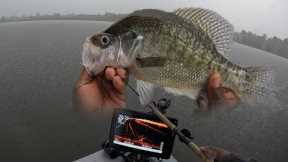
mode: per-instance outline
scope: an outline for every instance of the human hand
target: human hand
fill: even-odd
[[[226,158],[224,157],[230,154],[229,152],[223,149],[215,147],[207,146],[203,146],[201,147],[200,148],[200,149],[203,154],[207,159],[208,160],[214,162],[216,159],[218,162],[222,162],[222,159]]]
[[[219,72],[215,71],[214,70],[209,77],[207,87],[205,87],[205,92],[200,94],[197,100],[197,102],[199,106],[201,111],[206,111],[216,106],[217,107],[218,106],[232,109],[232,108],[236,107],[240,100],[239,98],[233,90],[229,88],[222,86],[223,81],[221,76]]]
[[[79,80],[76,84],[76,94],[78,105],[80,105],[76,107],[81,108],[81,111],[90,111],[88,112],[94,111],[100,108],[120,108],[124,107],[126,103],[125,100],[125,82],[128,78],[128,74],[126,70],[122,68],[117,68],[107,67],[104,71],[96,76],[89,75],[85,68],[82,69]]]
[[[201,149],[200,150],[207,159],[212,162],[246,162],[257,162],[257,160],[253,159],[244,159],[238,155],[230,152],[221,148],[217,147],[207,146],[203,146],[199,148]]]

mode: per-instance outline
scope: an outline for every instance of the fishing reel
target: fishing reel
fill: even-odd
[[[155,102],[154,100],[153,105],[158,108],[161,113],[166,114],[168,109],[171,105],[172,100],[169,98],[162,98],[157,101],[159,102]]]

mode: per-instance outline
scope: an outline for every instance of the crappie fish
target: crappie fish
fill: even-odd
[[[146,104],[150,101],[155,86],[164,87],[167,91],[187,96],[195,99],[199,91],[205,84],[211,71],[217,71],[223,76],[223,86],[233,89],[242,101],[257,101],[270,91],[270,84],[272,81],[270,74],[270,70],[260,67],[243,67],[229,61],[229,46],[232,41],[233,27],[229,22],[215,12],[206,9],[196,8],[179,9],[174,12],[167,12],[159,10],[147,9],[136,11],[123,19],[117,22],[102,32],[87,38],[83,45],[82,60],[84,65],[89,73],[96,75],[102,71],[106,66],[121,67],[128,68],[130,72],[137,80],[137,89],[140,96],[141,103]]]

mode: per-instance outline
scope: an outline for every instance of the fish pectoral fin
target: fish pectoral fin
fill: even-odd
[[[137,87],[137,91],[139,95],[139,99],[141,104],[144,105],[145,105],[149,104],[152,100],[154,96],[154,93],[155,85],[148,82],[143,81],[141,80],[137,80],[137,84],[136,82]]]
[[[193,100],[196,100],[199,93],[200,89],[186,89],[188,90],[184,89],[186,90],[182,89],[184,90],[173,88],[167,87],[163,88],[169,93],[171,93],[177,95],[185,96]]]
[[[187,21],[186,22],[198,25],[203,31],[207,32],[209,36],[212,40],[213,41],[218,52],[227,58],[229,57],[230,47],[233,40],[234,29],[232,25],[224,18],[215,12],[207,9],[197,8],[178,8],[174,13],[178,16],[183,18]]]

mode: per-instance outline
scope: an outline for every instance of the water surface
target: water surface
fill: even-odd
[[[0,161],[71,161],[98,151],[101,143],[107,137],[110,121],[109,117],[99,117],[95,119],[86,119],[73,111],[71,102],[73,85],[78,77],[81,62],[80,58],[81,44],[85,37],[103,29],[111,23],[90,21],[38,21],[34,22],[20,22],[0,24],[0,103],[0,128],[1,132],[0,139]],[[195,113],[192,101],[184,97],[175,97],[169,115],[180,119],[180,127],[188,127],[195,138],[195,142],[204,145],[213,145],[225,148],[247,157],[253,157],[262,162],[269,162],[273,161],[286,162],[288,147],[288,130],[287,123],[288,119],[287,106],[287,94],[288,90],[286,85],[288,78],[286,74],[287,69],[287,61],[279,57],[273,57],[262,51],[254,50],[235,43],[233,47],[233,53],[231,59],[235,62],[250,64],[268,64],[272,62],[277,65],[282,65],[278,69],[277,81],[282,90],[278,95],[284,104],[273,107],[262,106],[257,108],[243,107],[230,112],[206,113]],[[174,154],[179,161],[188,162],[195,157],[177,140]],[[139,105],[136,98],[128,91],[128,102],[129,108],[138,109]]]

